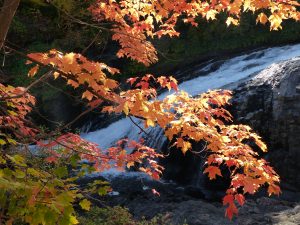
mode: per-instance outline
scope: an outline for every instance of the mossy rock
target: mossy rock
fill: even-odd
[[[147,220],[143,218],[139,220],[133,218],[133,216],[129,211],[127,208],[125,208],[118,206],[114,206],[116,207],[111,207],[101,208],[95,207],[91,209],[92,210],[81,215],[78,219],[80,223],[80,224],[89,225],[166,225],[170,224],[167,219],[162,216],[158,216],[151,219],[152,220]]]

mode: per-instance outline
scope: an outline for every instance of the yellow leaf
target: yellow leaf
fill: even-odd
[[[217,11],[215,10],[209,10],[206,14],[206,18],[207,20],[212,19],[210,20],[215,20],[216,19],[215,15],[216,17]]]
[[[129,103],[125,102],[123,107],[123,111],[127,117],[128,113],[129,115],[129,109],[128,104]]]
[[[191,143],[183,140],[182,138],[178,138],[177,141],[177,147],[181,148],[181,149],[184,155],[191,147]]]
[[[148,127],[152,126],[153,128],[155,125],[155,124],[153,120],[147,119],[146,122],[146,126]]]
[[[253,0],[245,0],[244,3],[244,12],[250,9],[251,7],[251,1]]]
[[[53,73],[54,79],[57,79],[58,78],[60,74],[57,72],[55,72]]]
[[[231,139],[227,136],[222,136],[222,138],[223,142],[227,143],[231,142]]]
[[[6,143],[6,141],[2,139],[0,139],[0,145],[5,145]]]
[[[14,139],[8,138],[7,137],[7,141],[11,144],[16,145],[17,143]]]
[[[270,29],[271,30],[275,30],[282,29],[281,22],[282,24],[282,19],[278,14],[274,14],[269,17],[270,24],[271,22]]]
[[[75,216],[70,216],[70,223],[73,224],[79,224],[79,222]]]
[[[142,103],[142,108],[145,112],[149,112],[149,109],[146,105]]]
[[[236,25],[240,24],[239,23],[239,21],[238,20],[233,18],[234,17],[228,17],[226,21],[227,26],[230,26],[231,24]]]
[[[86,199],[84,199],[78,204],[80,205],[82,209],[89,211],[91,206],[91,202]]]

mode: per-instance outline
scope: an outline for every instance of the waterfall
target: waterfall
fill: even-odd
[[[198,95],[210,89],[214,89],[221,88],[229,85],[244,79],[260,71],[273,63],[292,58],[300,55],[300,44],[296,45],[290,45],[286,46],[269,48],[246,54],[223,61],[217,70],[212,71],[214,72],[209,72],[214,65],[214,63],[210,63],[204,67],[196,70],[192,72],[194,77],[193,79],[183,82],[179,85],[179,89],[186,91],[191,95]],[[107,127],[99,130],[82,134],[82,137],[99,145],[100,148],[105,149],[110,147],[118,140],[125,137],[134,140],[139,140],[144,134],[127,118],[125,118],[111,124]],[[160,128],[149,128],[145,130],[152,136],[146,141],[149,146],[157,149],[161,148],[165,140],[165,138]],[[172,92],[164,92],[157,98],[161,99],[168,95],[172,94]],[[135,122],[143,126],[143,122],[138,119],[134,119]],[[203,74],[208,74],[204,76]]]

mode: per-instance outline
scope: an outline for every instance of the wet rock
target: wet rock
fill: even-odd
[[[233,98],[231,111],[236,119],[236,122],[250,125],[253,129],[261,135],[267,143],[269,148],[269,152],[265,158],[270,161],[272,166],[274,166],[281,177],[283,186],[300,191],[300,128],[300,94],[299,90],[300,78],[300,59],[296,58],[272,65],[235,89]]]

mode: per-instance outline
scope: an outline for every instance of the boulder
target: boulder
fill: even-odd
[[[249,80],[239,85],[234,91],[234,95],[232,101],[232,106],[230,110],[234,117],[236,123],[241,123],[250,125],[255,131],[261,135],[268,146],[269,152],[265,157],[281,176],[282,184],[284,188],[300,191],[300,99],[300,58],[296,58],[276,64],[273,64]]]

